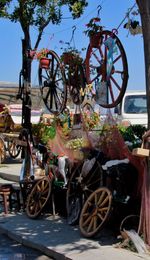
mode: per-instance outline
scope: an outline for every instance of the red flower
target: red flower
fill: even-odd
[[[95,22],[100,22],[101,19],[97,17],[95,17],[95,19],[94,17],[92,21]]]

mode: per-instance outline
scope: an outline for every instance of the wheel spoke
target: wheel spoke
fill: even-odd
[[[107,212],[108,208],[109,207],[104,207],[102,208],[98,208],[98,212],[104,212],[102,211]]]
[[[118,90],[122,90],[121,89],[119,85],[113,77],[114,76],[110,76],[110,78],[113,82],[115,86],[116,86]]]
[[[109,201],[109,197],[107,196],[99,206],[102,207]]]
[[[83,226],[84,227],[91,221],[92,217],[90,214],[87,219],[84,221]]]
[[[101,214],[98,213],[97,215],[102,222],[104,219]]]
[[[100,195],[99,199],[97,203],[97,205],[100,205],[101,204],[103,200],[105,195],[105,191],[101,191],[103,192],[98,195]]]
[[[94,216],[93,218],[94,222],[93,225],[93,229],[94,231],[97,227],[97,216]]]
[[[94,218],[92,217],[89,225],[87,229],[87,232],[90,232],[93,226],[94,222]]]
[[[115,59],[113,60],[113,64],[115,64],[120,58],[121,60],[121,55],[120,55]]]

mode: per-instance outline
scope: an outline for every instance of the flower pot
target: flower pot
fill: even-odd
[[[40,61],[40,68],[43,68],[48,69],[50,65],[50,61],[52,61],[48,58],[41,58]]]
[[[63,53],[63,60],[64,64],[69,65],[73,60],[73,54],[69,53],[65,52],[67,53]]]
[[[100,33],[96,33],[98,34],[94,34],[90,36],[90,46],[93,48],[98,48],[101,43],[101,39],[100,35],[101,37]]]

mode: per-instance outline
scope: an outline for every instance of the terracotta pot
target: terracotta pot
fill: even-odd
[[[90,36],[90,43],[91,47],[95,48],[99,47],[99,46],[101,42],[101,40],[100,33],[96,33],[98,34],[94,34]]]
[[[40,61],[40,67],[43,68],[48,69],[50,65],[50,61],[52,61],[48,58],[41,58]]]

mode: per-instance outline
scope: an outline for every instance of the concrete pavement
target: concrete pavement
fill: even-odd
[[[29,219],[25,213],[18,213],[14,214],[10,214],[7,216],[0,216],[0,230],[6,234],[11,238],[21,243],[26,246],[39,250],[45,254],[56,259],[68,259],[79,260],[84,259],[89,260],[93,259],[94,260],[106,260],[110,259],[119,260],[129,260],[150,259],[150,256],[142,255],[144,256],[122,249],[114,248],[113,244],[112,234],[110,234],[108,230],[102,231],[100,237],[96,239],[86,239],[81,236],[77,226],[76,227],[72,227],[67,224],[65,219],[61,218],[58,216],[54,217],[49,215],[46,215],[36,220]]]
[[[116,243],[116,239],[110,230],[105,229],[100,232],[99,236],[95,239],[84,239],[81,235],[77,225],[73,227],[68,225],[66,219],[56,215],[55,217],[47,213],[43,215],[38,219],[34,220],[28,218],[25,212],[18,212],[5,215],[2,212],[0,215],[0,231],[6,234],[11,238],[21,243],[26,246],[34,248],[55,259],[66,259],[79,260],[84,259],[89,260],[93,259],[94,260],[106,260],[110,259],[117,260],[137,260],[141,259],[150,260],[150,255],[140,255],[124,249],[119,249],[114,247],[113,243]],[[9,177],[11,178],[11,183],[15,184],[19,177],[21,163],[16,163],[12,162],[14,163],[8,164],[0,165],[0,177],[7,179],[7,181],[1,180],[3,184],[4,182],[8,183]]]

